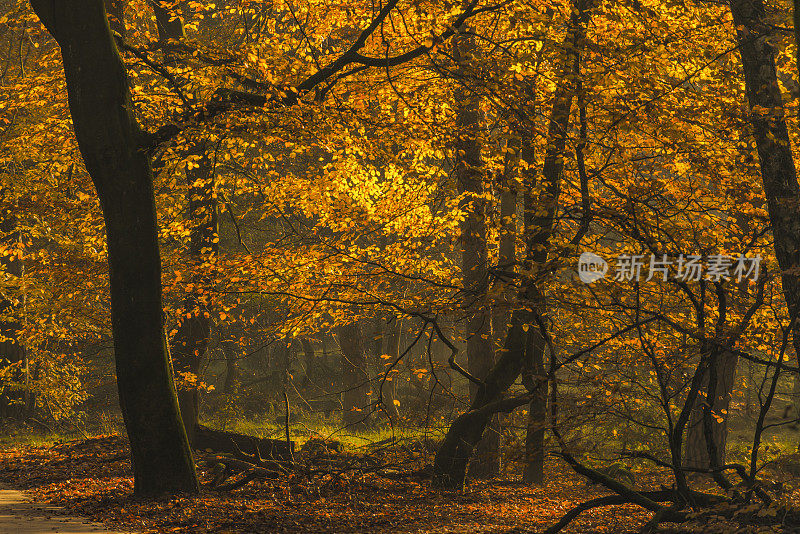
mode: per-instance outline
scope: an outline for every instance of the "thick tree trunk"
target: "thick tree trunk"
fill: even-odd
[[[465,336],[468,370],[471,375],[481,380],[487,376],[494,363],[494,351],[491,327],[491,308],[487,301],[488,277],[487,224],[486,201],[480,197],[484,194],[484,174],[479,137],[480,123],[479,99],[460,79],[454,95],[457,106],[456,126],[457,130],[455,173],[459,193],[464,195],[461,204],[466,216],[461,224],[462,273],[465,292],[464,305],[466,312]],[[500,435],[496,419],[479,445],[470,473],[477,477],[492,477],[500,473]],[[477,49],[473,37],[463,34],[456,38],[454,58],[458,63],[461,77],[466,78],[471,74],[469,65]],[[470,382],[470,400],[474,400],[477,394],[477,386]]]
[[[687,429],[684,457],[684,467],[707,469],[712,467],[706,439],[706,430],[704,426],[704,408],[710,407],[712,415],[711,421],[712,427],[713,445],[716,452],[717,462],[721,465],[725,463],[725,456],[727,437],[728,413],[736,374],[738,355],[723,350],[712,362],[715,366],[714,400],[709,404],[706,397],[708,390],[709,372],[705,377],[700,390],[702,396],[698,397],[691,415]]]
[[[145,151],[146,139],[134,117],[127,74],[110,31],[102,0],[31,0],[34,10],[60,46],[61,50],[74,129],[86,166],[98,192],[106,224],[109,262],[115,359],[120,402],[130,442],[136,494],[143,495],[199,491],[192,455],[180,417],[164,330],[161,296],[161,267],[152,176],[149,158]]]
[[[370,399],[369,395],[370,387],[366,364],[365,344],[360,322],[357,321],[337,328],[337,335],[341,353],[343,419],[343,424],[348,427],[362,427],[367,425],[369,418]]]
[[[800,218],[798,207],[800,203],[800,191],[785,118],[785,112],[775,66],[775,50],[769,39],[774,33],[773,26],[766,19],[762,0],[730,0],[731,8],[744,72],[746,93],[751,112],[751,122],[758,152],[762,178],[774,240],[775,253],[781,273],[782,288],[792,322],[792,337],[798,364],[800,364],[800,281]],[[800,18],[795,2],[795,20]],[[795,28],[796,36],[800,35],[800,29]]]
[[[470,410],[457,418],[451,425],[435,457],[433,486],[448,489],[459,489],[463,487],[469,462],[475,448],[494,414],[501,411],[509,411],[522,402],[511,406],[498,406],[494,404],[502,399],[503,395],[520,374],[524,362],[526,335],[524,331],[521,312],[517,311],[512,314],[511,323],[504,346],[496,363],[484,380],[470,406]]]

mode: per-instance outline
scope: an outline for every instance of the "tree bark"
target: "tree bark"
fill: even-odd
[[[542,173],[542,185],[538,198],[532,196],[534,178],[528,178],[525,199],[525,223],[527,248],[526,269],[534,274],[528,282],[529,304],[545,325],[548,312],[544,296],[540,288],[544,272],[539,273],[537,266],[545,265],[557,214],[564,163],[564,156],[572,106],[578,91],[578,82],[580,75],[580,55],[585,45],[586,31],[592,0],[578,0],[576,8],[571,17],[569,31],[565,39],[558,85],[554,94],[548,128],[548,141]],[[534,396],[529,405],[526,439],[526,463],[523,474],[523,481],[533,484],[542,484],[544,477],[544,432],[546,425],[546,415],[548,384],[544,377],[544,359],[546,343],[542,333],[531,314],[528,321],[529,326],[526,362],[523,372],[524,382]],[[526,147],[522,156],[526,170],[533,167],[533,153]]]
[[[220,342],[221,349],[223,352],[226,362],[226,375],[222,393],[228,395],[235,393],[239,382],[239,372],[237,362],[236,342],[225,340]]]
[[[112,308],[112,322],[119,398],[130,442],[135,494],[148,495],[199,491],[191,450],[180,417],[164,330],[161,294],[161,267],[152,174],[149,158],[144,149],[146,138],[134,117],[127,74],[110,31],[103,0],[31,0],[34,10],[59,45],[61,50],[74,129],[85,164],[99,196],[106,225]]]
[[[484,192],[484,173],[479,136],[480,124],[479,98],[466,84],[472,73],[469,66],[478,50],[473,37],[464,33],[458,36],[454,44],[454,57],[458,64],[458,83],[454,95],[457,106],[456,127],[457,131],[455,173],[459,193],[463,195],[460,207],[466,213],[461,225],[462,273],[465,298],[466,321],[465,328],[467,365],[470,374],[481,380],[487,376],[494,362],[494,349],[491,329],[492,315],[486,296],[488,285],[488,261],[486,201],[480,197]],[[496,419],[480,443],[470,473],[477,477],[491,477],[500,474],[500,434]],[[470,400],[474,400],[477,394],[477,386],[470,382]]]
[[[704,409],[708,407],[712,413],[712,425],[713,445],[716,451],[717,461],[720,465],[725,464],[725,455],[727,439],[728,414],[736,373],[738,358],[736,354],[725,351],[721,351],[713,360],[715,379],[713,400],[709,405],[707,397],[710,393],[709,388],[709,378],[710,370],[706,373],[700,391],[702,396],[697,399],[688,424],[684,458],[684,466],[690,468],[709,469],[713,467],[709,454],[704,425]]]
[[[307,384],[313,381],[315,376],[314,371],[317,365],[316,357],[314,348],[310,340],[306,337],[302,337],[300,340],[304,356],[305,375],[304,380]]]
[[[402,333],[402,318],[396,317],[393,324],[388,326],[390,330],[386,342],[386,353],[389,357],[383,360],[384,369],[387,374],[389,371],[389,367],[400,357],[400,344]],[[398,406],[395,401],[397,400],[396,391],[396,381],[397,373],[393,373],[388,376],[383,384],[381,392],[384,408],[392,422],[398,422],[400,417]]]
[[[785,118],[785,111],[779,86],[775,62],[775,49],[768,39],[774,32],[773,27],[766,19],[762,0],[730,0],[731,9],[744,73],[746,93],[751,113],[751,122],[756,143],[762,178],[774,240],[775,255],[781,272],[782,288],[792,323],[792,339],[798,364],[800,365],[800,281],[800,217],[797,210],[800,205],[800,191]],[[798,3],[795,2],[794,20],[800,18]],[[795,37],[800,36],[800,29],[795,27]]]
[[[20,341],[20,332],[23,326],[17,315],[19,298],[10,291],[0,296],[0,367],[15,366],[10,379],[14,382],[24,382],[25,351]],[[0,241],[5,249],[5,253],[0,256],[0,265],[3,269],[0,273],[17,278],[22,277],[24,268],[22,260],[16,253],[19,246],[20,234],[17,227],[18,220],[11,206],[5,206],[0,213]],[[19,417],[23,415],[25,408],[24,395],[20,395],[13,387],[0,393],[0,417]],[[4,187],[0,192],[5,201],[9,202],[10,191]]]
[[[519,139],[508,141],[505,169],[497,188],[500,200],[499,214],[500,222],[500,239],[498,255],[498,269],[509,276],[502,276],[498,282],[500,287],[492,307],[492,324],[491,328],[496,350],[501,350],[508,329],[507,325],[510,318],[510,308],[515,295],[510,283],[511,275],[516,272],[517,208],[518,196],[514,176],[518,171],[518,167],[520,147]]]
[[[218,252],[218,223],[217,204],[214,194],[214,174],[213,163],[208,155],[206,144],[201,141],[191,147],[190,153],[199,157],[198,167],[186,171],[189,183],[188,196],[188,215],[191,222],[189,250],[189,263],[191,267],[192,292],[185,297],[178,311],[178,323],[171,341],[172,360],[178,377],[178,396],[181,415],[190,443],[194,445],[194,430],[199,421],[199,393],[201,360],[207,349],[211,335],[211,309],[210,294],[207,290],[211,282],[207,260],[213,260]]]
[[[534,482],[543,478],[543,442],[547,393],[547,382],[544,376],[544,341],[535,315],[544,322],[546,310],[539,286],[540,281],[534,271],[546,261],[548,244],[553,230],[563,168],[563,155],[570,111],[576,88],[575,84],[580,60],[580,50],[584,47],[586,25],[592,5],[591,0],[581,0],[571,18],[571,27],[564,44],[566,60],[562,70],[561,82],[554,97],[548,134],[548,146],[543,173],[544,187],[541,197],[535,200],[530,193],[533,185],[533,155],[530,145],[523,143],[521,154],[525,171],[523,176],[526,187],[525,224],[526,257],[523,270],[529,274],[522,279],[519,300],[526,305],[512,313],[511,324],[497,362],[491,370],[472,402],[469,411],[454,421],[437,453],[434,465],[434,486],[455,489],[463,487],[466,470],[473,448],[478,442],[491,416],[486,413],[489,406],[499,407],[498,402],[506,391],[524,369],[525,373],[523,380],[531,396],[529,409],[530,417],[528,425],[530,432],[526,440],[526,455],[529,460],[524,475]],[[521,125],[522,132],[529,132],[531,125]]]
[[[505,391],[511,386],[520,374],[524,361],[526,336],[524,331],[521,311],[515,311],[512,315],[511,322],[503,349],[498,360],[484,380],[470,406],[469,411],[457,417],[450,427],[435,456],[433,486],[446,489],[463,489],[468,465],[474,449],[480,440],[494,413],[502,410],[487,410],[486,407],[501,400]]]
[[[187,151],[187,155],[196,157],[195,167],[186,169],[188,217],[191,222],[189,249],[189,264],[192,268],[190,278],[193,291],[185,297],[177,312],[178,320],[176,331],[171,340],[171,349],[173,364],[178,377],[178,397],[181,416],[190,444],[194,446],[195,430],[199,422],[199,408],[200,364],[209,344],[211,332],[211,304],[208,289],[211,277],[205,270],[209,269],[204,260],[217,256],[219,250],[218,208],[215,193],[214,165],[209,155],[208,141],[202,140],[192,142]],[[151,4],[155,13],[160,41],[183,39],[185,32],[181,19],[174,16],[170,9],[159,0],[152,0]],[[169,54],[165,54],[165,60],[170,61]]]
[[[343,410],[343,424],[348,427],[363,427],[367,425],[369,418],[370,397],[369,396],[370,386],[367,373],[365,347],[362,330],[361,323],[357,321],[346,325],[337,327],[337,335],[341,353],[342,382],[343,390],[342,394]]]

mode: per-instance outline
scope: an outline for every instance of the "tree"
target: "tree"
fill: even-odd
[[[750,110],[750,123],[758,154],[763,185],[774,241],[774,251],[781,273],[781,283],[791,323],[793,345],[795,350],[796,362],[800,363],[800,252],[800,217],[797,212],[800,201],[800,192],[785,115],[785,110],[779,86],[775,60],[775,48],[768,39],[773,30],[766,17],[763,1],[759,0],[731,0],[730,4],[744,73],[745,90]],[[798,5],[795,1],[794,22],[799,20]],[[800,35],[800,29],[795,25],[795,36]],[[796,59],[800,63],[800,50]]]
[[[16,380],[9,380],[16,382],[24,381],[28,371],[25,361],[25,352],[20,335],[23,325],[19,318],[19,305],[22,298],[19,294],[17,283],[11,282],[0,299],[0,361],[7,365]],[[23,265],[20,235],[17,225],[17,217],[10,205],[13,201],[9,189],[3,188],[0,192],[4,205],[0,209],[0,243],[4,249],[0,259],[3,275],[18,281],[23,274]],[[28,400],[29,393],[26,389],[21,396],[17,391],[0,391],[0,417],[17,416],[30,408]]]
[[[367,362],[364,338],[360,321],[355,321],[337,328],[337,336],[341,354],[341,366],[343,391],[342,395],[343,413],[343,423],[348,427],[363,427],[368,423],[370,416],[370,384],[367,372]]]
[[[135,481],[134,492],[140,495],[198,491],[198,483],[186,434],[181,423],[163,325],[161,294],[161,266],[153,187],[153,177],[147,152],[148,139],[134,117],[127,74],[110,31],[103,0],[84,0],[53,3],[42,0],[32,0],[32,6],[44,25],[60,46],[75,133],[87,169],[92,178],[102,206],[107,231],[115,357],[120,402],[130,442]]]
[[[454,59],[458,65],[456,70],[457,84],[454,96],[457,107],[456,125],[458,138],[455,146],[456,162],[454,171],[459,193],[463,195],[461,207],[466,215],[461,225],[462,278],[465,290],[464,307],[467,312],[465,327],[467,364],[469,373],[480,381],[485,378],[494,362],[494,350],[491,329],[491,309],[486,298],[489,281],[488,266],[486,201],[482,198],[486,180],[479,137],[481,123],[480,102],[470,85],[471,70],[469,66],[478,52],[474,37],[469,35],[469,29],[465,27],[454,42]],[[474,476],[496,476],[500,469],[500,435],[496,421],[481,441],[477,453],[478,459],[471,471]],[[473,402],[478,392],[478,385],[470,382],[470,398]]]

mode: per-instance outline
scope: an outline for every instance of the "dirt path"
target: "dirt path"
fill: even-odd
[[[93,523],[77,518],[59,515],[60,509],[57,507],[31,502],[26,495],[19,491],[9,489],[0,485],[0,534],[96,534],[100,533],[109,534],[121,534],[123,533],[105,529],[101,524]]]

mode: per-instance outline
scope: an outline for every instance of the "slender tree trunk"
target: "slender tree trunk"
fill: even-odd
[[[315,374],[313,369],[316,369],[317,363],[314,348],[310,340],[306,337],[302,337],[300,340],[304,356],[305,375],[304,382],[309,383],[313,381]]]
[[[98,192],[106,224],[112,307],[112,324],[120,403],[130,441],[135,494],[144,495],[199,491],[192,455],[180,417],[164,330],[161,296],[161,268],[152,174],[148,155],[143,149],[147,141],[133,115],[127,74],[110,31],[102,0],[32,0],[32,6],[61,49],[74,130],[87,168]]]
[[[191,267],[192,292],[185,297],[178,311],[178,324],[171,340],[172,359],[178,378],[178,396],[182,419],[190,442],[194,444],[195,428],[199,421],[199,391],[201,359],[207,350],[211,335],[211,305],[209,292],[211,263],[218,252],[218,223],[217,204],[214,193],[214,170],[205,143],[199,142],[193,145],[191,153],[200,158],[195,169],[187,170],[188,186],[188,210],[191,223],[189,251],[189,263]]]
[[[20,340],[20,332],[23,326],[18,317],[18,305],[19,297],[9,290],[0,297],[0,367],[13,366],[18,367],[12,374],[12,381],[21,382],[25,381],[25,352]],[[23,261],[17,254],[20,238],[20,234],[17,227],[18,221],[16,215],[11,207],[10,190],[3,188],[0,192],[6,205],[0,213],[0,241],[5,249],[5,253],[0,256],[0,265],[3,269],[0,273],[19,279],[23,274]],[[4,391],[0,396],[0,417],[19,417],[26,411],[23,400],[24,396],[12,391]]]
[[[800,217],[797,210],[800,205],[800,191],[785,118],[785,112],[775,66],[775,49],[769,38],[774,32],[772,24],[766,20],[763,0],[730,0],[731,9],[744,73],[746,93],[751,112],[750,120],[758,152],[762,178],[774,240],[775,253],[781,273],[782,288],[792,323],[792,338],[798,365],[800,365],[800,281]],[[796,22],[800,17],[798,2],[794,2],[794,17]],[[795,37],[800,38],[800,28],[795,26]],[[798,68],[800,68],[800,50],[798,52]]]
[[[194,445],[196,427],[199,423],[199,406],[200,364],[209,344],[211,331],[211,304],[208,289],[211,277],[207,271],[211,268],[205,261],[216,257],[218,250],[218,210],[214,187],[214,165],[208,153],[210,148],[204,139],[191,144],[187,152],[198,159],[192,162],[196,166],[186,169],[188,216],[191,222],[189,250],[189,263],[192,268],[190,279],[192,283],[192,292],[186,296],[178,310],[178,324],[171,341],[171,349],[173,364],[178,375],[178,397],[182,420],[190,443]],[[185,35],[183,24],[161,0],[152,0],[151,4],[155,13],[160,41],[182,39]],[[165,54],[165,59],[169,62],[169,54]]]
[[[368,424],[370,399],[369,394],[370,386],[366,369],[367,362],[362,327],[359,321],[354,322],[337,328],[337,335],[341,353],[342,383],[343,388],[342,397],[344,411],[343,416],[343,424],[348,427],[362,427]]]
[[[515,295],[510,283],[511,277],[516,271],[517,209],[518,196],[514,176],[518,171],[520,144],[518,139],[508,141],[505,169],[497,188],[500,199],[499,217],[500,221],[500,239],[498,255],[498,268],[508,275],[500,278],[498,296],[492,306],[492,325],[491,329],[496,351],[501,350],[508,329],[507,325],[510,318],[511,303],[514,299]]]
[[[459,488],[463,487],[466,470],[473,448],[477,444],[493,413],[510,410],[517,406],[514,398],[500,403],[501,396],[525,369],[523,380],[531,396],[529,434],[526,445],[526,455],[530,461],[525,473],[534,483],[543,473],[543,445],[544,413],[546,409],[547,387],[543,367],[545,343],[535,318],[537,313],[543,322],[546,318],[544,304],[537,277],[527,274],[522,281],[519,298],[527,306],[513,312],[503,349],[467,412],[454,421],[437,453],[434,464],[434,486],[446,488]],[[560,84],[555,94],[548,136],[548,146],[543,173],[544,187],[536,203],[530,193],[533,184],[532,169],[533,156],[530,146],[523,145],[521,156],[527,170],[523,176],[527,193],[525,209],[526,249],[525,271],[531,272],[546,261],[548,243],[553,230],[563,168],[563,157],[570,110],[576,90],[575,83],[580,62],[580,51],[583,47],[591,0],[580,0],[571,20],[571,28],[565,40],[565,61]],[[530,131],[530,125],[522,125],[522,132]]]
[[[528,270],[545,264],[557,214],[564,163],[564,155],[573,102],[578,91],[578,81],[580,77],[580,55],[585,46],[586,29],[592,0],[577,0],[577,6],[571,17],[570,30],[564,42],[558,85],[554,94],[548,129],[548,140],[538,197],[533,196],[533,178],[528,179],[525,198],[525,224],[528,246],[526,266]],[[544,432],[546,425],[546,416],[548,385],[544,375],[544,358],[546,343],[537,321],[531,320],[528,335],[526,365],[523,371],[523,381],[534,396],[530,403],[526,437],[526,464],[523,474],[523,481],[534,484],[542,484],[544,477]],[[546,326],[548,312],[544,296],[540,288],[543,284],[542,276],[535,275],[529,282],[528,296],[534,299],[528,303]],[[527,145],[522,156],[526,170],[533,166],[533,155]]]
[[[458,70],[459,77],[454,95],[458,107],[456,121],[457,135],[455,172],[459,193],[464,194],[461,207],[466,213],[461,225],[462,274],[465,291],[464,305],[466,312],[466,323],[465,327],[467,363],[470,374],[481,380],[486,377],[494,362],[494,352],[491,328],[491,308],[487,302],[488,276],[487,225],[486,201],[480,197],[484,194],[485,180],[479,137],[480,125],[479,99],[472,90],[466,87],[468,78],[473,74],[470,66],[478,49],[473,38],[465,33],[456,38],[454,56],[459,65]],[[500,436],[496,419],[479,445],[470,472],[475,477],[492,477],[500,473]],[[470,397],[473,401],[477,394],[477,386],[470,382]]]
[[[389,367],[400,357],[400,346],[402,331],[402,318],[396,317],[393,324],[388,326],[389,332],[386,342],[386,354],[388,357],[383,360],[384,370],[385,373],[389,372]],[[397,398],[396,393],[396,377],[399,375],[395,372],[391,372],[387,377],[381,391],[384,407],[390,419],[394,422],[399,421],[400,416],[398,406],[396,402]]]
[[[236,345],[233,341],[225,340],[220,343],[226,362],[226,375],[223,389],[223,393],[227,395],[235,393],[239,382],[239,373],[237,361],[237,352]]]

